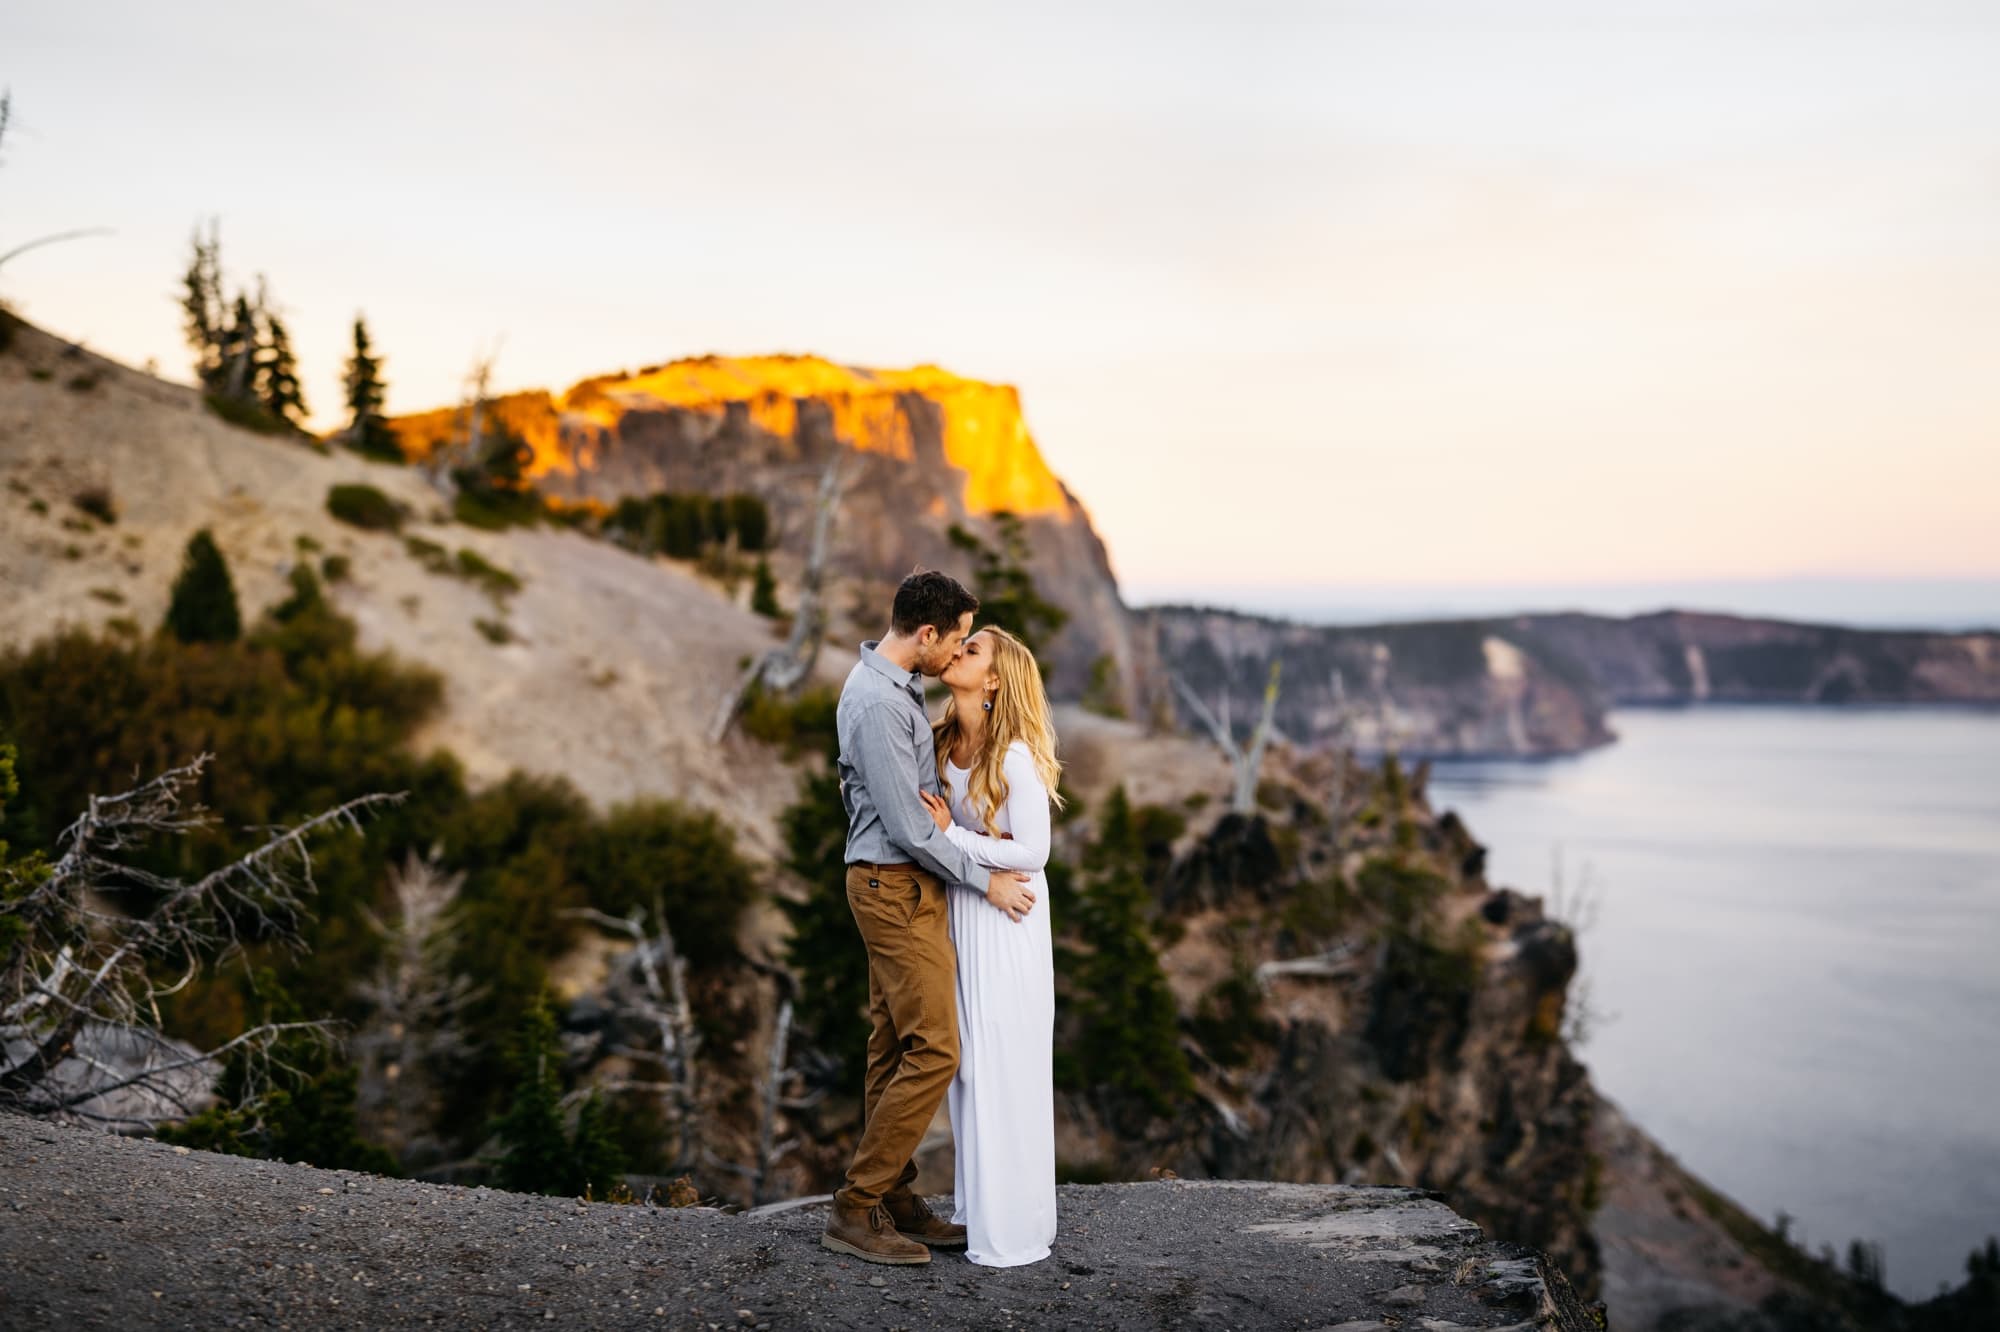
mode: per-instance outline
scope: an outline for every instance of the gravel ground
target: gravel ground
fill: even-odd
[[[1060,1188],[1055,1254],[1027,1267],[989,1270],[942,1252],[929,1266],[896,1269],[849,1260],[818,1247],[824,1203],[747,1213],[592,1204],[228,1157],[0,1114],[0,1328],[527,1328],[985,1328],[1422,1329],[1583,1326],[1552,1310],[1532,1252],[1490,1243],[1455,1214],[1412,1190],[1186,1181]]]

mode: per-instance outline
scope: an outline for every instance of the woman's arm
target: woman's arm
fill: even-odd
[[[1034,872],[1044,868],[1050,854],[1051,826],[1049,796],[1026,745],[1017,741],[1003,759],[1003,771],[1009,787],[1006,808],[1011,838],[990,837],[955,823],[945,831],[952,844],[980,864],[992,868]]]

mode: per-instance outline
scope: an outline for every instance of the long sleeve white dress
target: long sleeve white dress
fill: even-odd
[[[1052,1055],[1055,1008],[1051,925],[1045,865],[1050,851],[1050,799],[1026,744],[1016,741],[1002,760],[1009,796],[996,814],[996,833],[1011,833],[1011,839],[982,835],[983,822],[968,800],[969,772],[946,760],[943,766],[954,822],[946,836],[984,867],[1031,872],[1035,906],[1017,923],[968,885],[954,884],[948,895],[950,931],[956,948],[960,1065],[947,1097],[956,1150],[954,1223],[966,1225],[969,1261],[997,1268],[1031,1263],[1047,1257],[1057,1230]]]

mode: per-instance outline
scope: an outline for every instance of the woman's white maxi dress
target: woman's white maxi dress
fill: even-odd
[[[1052,1058],[1054,1015],[1053,957],[1046,864],[1050,845],[1050,800],[1026,744],[1016,741],[1002,760],[1008,797],[996,814],[996,833],[1011,833],[1011,840],[982,835],[983,822],[968,800],[969,772],[946,760],[944,770],[954,821],[946,836],[984,867],[1033,872],[1034,908],[1017,923],[967,885],[954,884],[948,894],[949,922],[956,950],[960,1065],[947,1097],[956,1150],[954,1222],[968,1227],[968,1260],[997,1268],[1032,1263],[1048,1256],[1057,1229]]]

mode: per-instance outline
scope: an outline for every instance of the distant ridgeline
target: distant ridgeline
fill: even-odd
[[[534,390],[494,400],[493,414],[532,451],[523,476],[555,500],[613,510],[623,501],[664,492],[714,496],[755,495],[770,509],[773,547],[799,555],[809,546],[819,482],[829,459],[844,447],[842,491],[833,532],[829,571],[859,583],[855,605],[886,605],[888,588],[918,564],[968,574],[972,562],[950,536],[955,525],[991,547],[1002,545],[1004,514],[1019,519],[1030,572],[1040,593],[1067,613],[1067,623],[1042,653],[1059,693],[1078,697],[1095,681],[1115,681],[1124,707],[1137,699],[1145,664],[1102,545],[1084,510],[1047,466],[1026,426],[1016,389],[957,376],[934,367],[884,371],[843,366],[813,357],[776,356],[739,358],[704,357],[584,380],[560,395]],[[391,421],[406,455],[420,461],[461,430],[459,410],[441,409]],[[866,623],[835,623],[858,639],[881,630],[872,614]]]
[[[1226,694],[1237,718],[1252,718],[1274,662],[1282,662],[1283,689],[1275,716],[1279,731],[1299,743],[1339,741],[1369,754],[1394,748],[1411,755],[1529,755],[1579,751],[1613,739],[1603,717],[1610,705],[1716,702],[2000,702],[2000,634],[1861,630],[1673,610],[1623,619],[1583,614],[1551,614],[1365,626],[1311,626],[1228,611],[1169,605],[1144,612],[1159,661],[1213,707]]]

